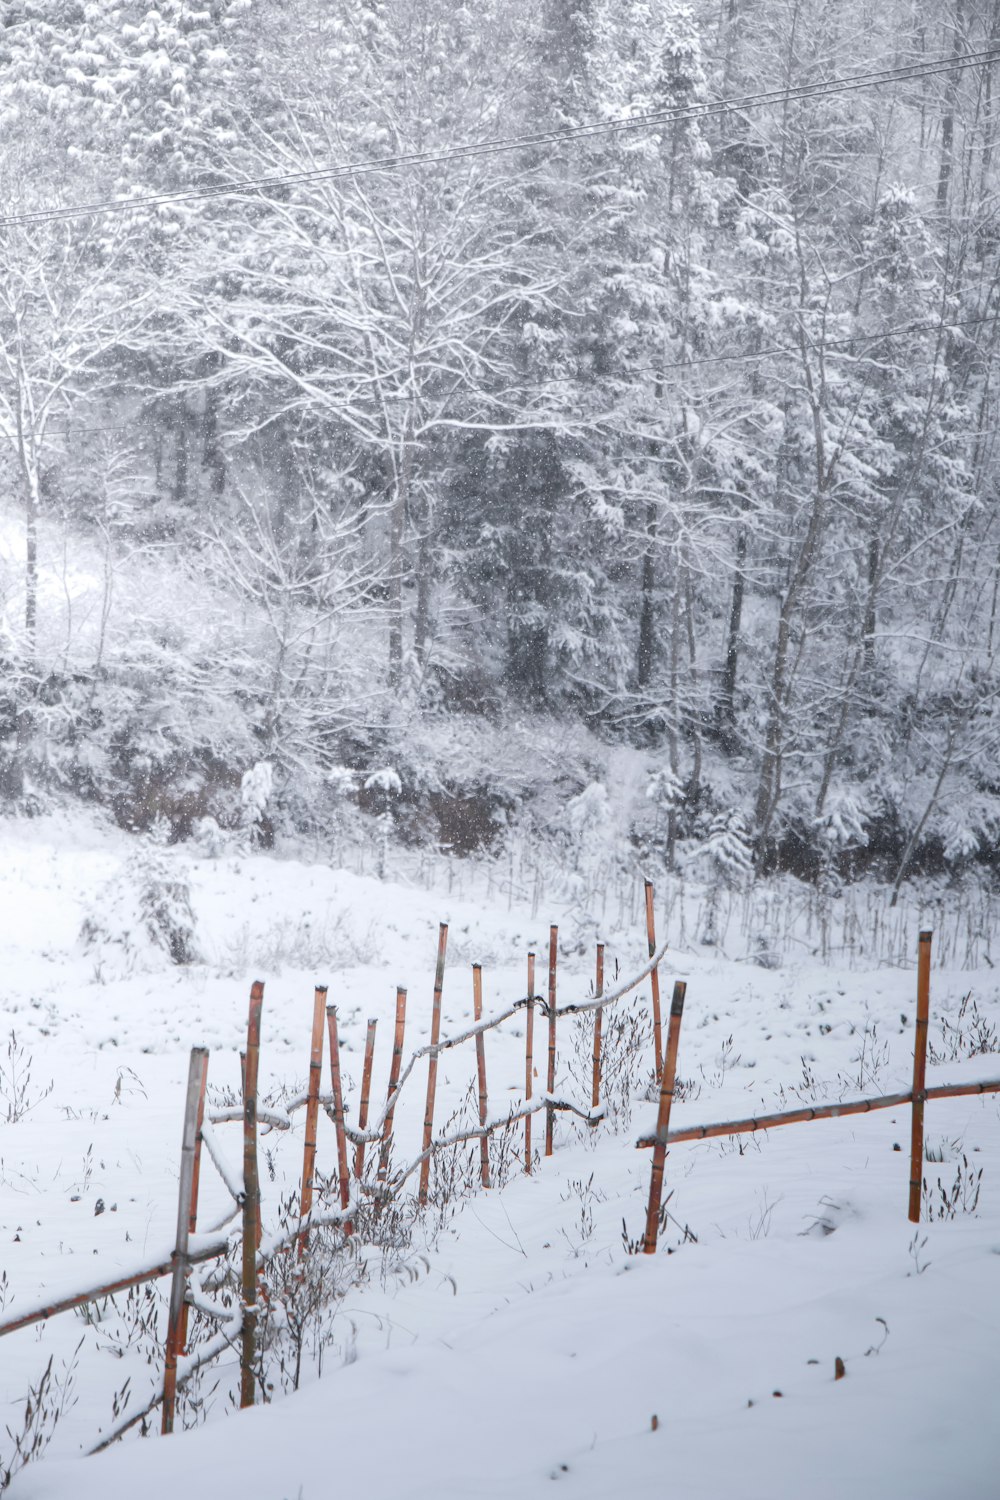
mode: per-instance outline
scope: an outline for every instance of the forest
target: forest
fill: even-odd
[[[554,823],[601,841],[613,806],[624,845],[668,869],[710,847],[728,867],[837,883],[870,873],[899,889],[906,877],[989,881],[1000,857],[998,426],[1000,0],[477,0],[138,0],[4,0],[0,5],[0,810],[30,812],[73,798],[108,808],[123,827],[205,840],[251,822],[255,838],[379,828],[382,839],[469,853]]]

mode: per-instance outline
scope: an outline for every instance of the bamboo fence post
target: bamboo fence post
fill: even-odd
[[[183,1127],[176,1241],[168,1316],[168,1326],[165,1360],[161,1432],[167,1435],[173,1431],[177,1388],[177,1363],[182,1341],[182,1311],[184,1307],[188,1268],[187,1256],[189,1240],[199,1106],[207,1057],[207,1049],[196,1047],[191,1050]]]
[[[407,990],[402,987],[397,987],[394,1039],[386,1101],[391,1100],[397,1086],[401,1069],[404,1036]],[[378,1182],[385,1182],[391,1146],[395,1103],[393,1103],[386,1113],[384,1124],[378,1164]]]
[[[594,1013],[592,1097],[592,1108],[597,1109],[600,1103],[601,1077],[601,1055],[603,1007],[598,1007]],[[604,980],[604,943],[598,943],[596,951],[595,998],[603,994]],[[592,1127],[596,1127],[598,1120],[591,1120]]]
[[[251,990],[247,1042],[244,1099],[244,1177],[242,1287],[243,1313],[241,1335],[241,1382],[240,1405],[242,1409],[254,1405],[255,1383],[257,1269],[256,1264],[259,1227],[260,1195],[257,1156],[257,1091],[261,1022],[264,988],[262,981],[254,981]]]
[[[657,1240],[668,1129],[674,1089],[679,1038],[686,988],[685,982],[677,981],[674,986],[669,1025],[667,1051],[662,1073],[645,1235],[643,1248],[646,1255],[655,1253]]]
[[[556,1053],[556,1026],[557,1022],[556,1007],[557,981],[558,927],[553,925],[550,929],[548,971],[548,1052],[547,1091],[550,1097],[554,1094],[555,1088]],[[550,1104],[546,1109],[545,1157],[553,1155],[554,1111]]]
[[[910,1174],[908,1215],[910,1222],[919,1223],[920,1219],[924,1146],[924,1111],[926,1080],[926,1063],[930,997],[931,931],[923,931],[919,933],[918,954],[917,1010],[915,1031],[911,1126]]]
[[[364,1132],[367,1126],[375,1037],[377,1025],[377,1018],[368,1018],[359,1112],[359,1131]],[[354,1170],[356,1179],[360,1180],[363,1176],[365,1149],[365,1141],[358,1141],[355,1152]]]
[[[323,1018],[327,995],[327,986],[317,986],[314,990],[314,1002],[305,1123],[305,1134],[300,1202],[300,1219],[304,1222],[311,1211],[313,1196],[321,1076],[323,1056]],[[298,1241],[298,1251],[300,1258],[306,1251],[309,1230],[303,1228]]]
[[[529,952],[527,956],[527,980],[528,1000],[526,1016],[525,1081],[525,1103],[529,1105],[533,1095],[533,1041],[534,1019],[535,963],[535,953]],[[525,1172],[530,1176],[532,1168],[532,1114],[525,1114],[524,1125]]]
[[[338,1170],[341,1207],[346,1210],[350,1200],[350,1183],[345,1125],[338,1028],[336,1006],[328,1006],[326,1013],[329,1033],[331,1082],[334,1104],[334,1118],[338,1155]],[[352,1225],[347,1221],[344,1226],[346,1235],[352,1233]]]
[[[481,1129],[485,1129],[488,1117],[488,1100],[484,1033],[480,1030],[475,1037],[477,1062],[479,1118]],[[482,1019],[482,972],[481,965],[475,963],[472,968],[474,1021],[477,1026]],[[484,1134],[480,1139],[481,1171],[481,1180],[484,1188],[490,1188],[489,1143],[487,1138]]]
[[[192,1181],[190,1192],[190,1205],[188,1223],[189,1235],[195,1234],[197,1226],[197,1216],[200,1181],[200,1173],[202,1142],[202,1130],[204,1122],[209,1056],[207,1048],[204,1052],[199,1089]],[[181,1309],[178,1355],[186,1351],[189,1311],[189,1306],[185,1299]]]
[[[428,1073],[422,1145],[422,1151],[426,1154],[420,1170],[418,1201],[420,1205],[427,1205],[430,1168],[430,1150],[433,1133],[433,1121],[438,1063],[437,1048],[440,1036],[441,1014],[441,1003],[448,932],[448,925],[442,922],[439,926],[439,940],[433,997],[430,1042],[431,1050],[428,1056]]]
[[[661,1076],[663,1067],[659,979],[658,966],[652,970],[650,977],[651,984],[655,1067],[657,1076]],[[644,884],[646,924],[649,958],[653,957],[656,951],[653,897],[654,898],[653,884],[647,879]]]

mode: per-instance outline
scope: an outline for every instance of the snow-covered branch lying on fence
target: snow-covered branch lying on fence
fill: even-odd
[[[257,1120],[259,1125],[267,1125],[277,1129],[289,1129],[292,1123],[287,1113],[266,1108],[258,1107],[257,1112]],[[238,1122],[242,1123],[244,1119],[244,1112],[242,1106],[220,1110],[210,1115],[210,1122],[214,1124]]]
[[[305,1233],[315,1229],[326,1227],[342,1227],[357,1213],[358,1203],[353,1195],[346,1208],[335,1210],[314,1210],[301,1219],[297,1220],[293,1227],[269,1236],[261,1242],[257,1255],[257,1262],[259,1267],[283,1249],[288,1247]]]
[[[201,1134],[203,1143],[224,1185],[236,1204],[242,1206],[245,1191],[241,1172],[234,1169],[227,1161],[216,1138],[212,1125],[206,1120],[202,1126]]]
[[[582,1108],[571,1101],[544,1093],[535,1096],[529,1103],[477,1126],[465,1128],[433,1140],[430,1145],[402,1169],[393,1175],[388,1183],[360,1183],[361,1190],[367,1195],[378,1198],[392,1197],[424,1162],[441,1150],[470,1141],[488,1138],[494,1133],[546,1108],[574,1114],[588,1123],[594,1124],[604,1117],[606,1107]]]
[[[201,1314],[216,1322],[229,1324],[232,1314],[232,1307],[224,1307],[206,1295],[207,1290],[204,1279],[192,1268],[185,1297],[188,1304]]]
[[[236,1300],[229,1319],[224,1327],[194,1353],[182,1356],[178,1361],[176,1383],[178,1390],[200,1369],[231,1347],[239,1336],[242,1328],[242,1308]],[[109,1447],[128,1431],[149,1416],[163,1400],[162,1385],[150,1397],[142,1408],[117,1422],[94,1446],[87,1451],[87,1456],[92,1456]]]
[[[669,944],[665,941],[650,959],[646,966],[638,975],[603,993],[599,996],[589,998],[585,1001],[555,1007],[557,1016],[575,1015],[602,1009],[617,1002],[636,988],[660,965],[668,950]],[[548,1014],[548,1005],[542,1001],[543,1014]]]
[[[381,1140],[386,1120],[395,1108],[404,1087],[417,1063],[423,1058],[438,1055],[497,1027],[531,1004],[548,1015],[548,1004],[540,994],[519,999],[502,1011],[494,1013],[459,1033],[442,1039],[436,1045],[427,1044],[415,1050],[402,1072],[395,1089],[388,1097],[379,1115],[373,1124],[363,1131],[345,1125],[345,1133],[354,1145],[370,1144]],[[560,1016],[580,1014],[613,1005],[638,987],[662,961],[669,946],[664,943],[638,974],[600,996],[558,1007],[555,1013]],[[320,1102],[332,1120],[332,1094],[320,1095]],[[306,1095],[289,1103],[289,1111],[305,1105]]]

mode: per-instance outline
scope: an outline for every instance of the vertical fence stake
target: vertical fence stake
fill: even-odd
[[[485,1049],[485,1035],[480,1030],[475,1038],[477,1062],[479,1118],[481,1129],[486,1127],[488,1116],[488,1100]],[[473,985],[474,1021],[477,1026],[482,1019],[482,972],[481,965],[475,963],[472,967]],[[485,1135],[480,1138],[481,1172],[481,1180],[484,1188],[490,1188],[489,1147],[488,1139]]]
[[[257,1272],[256,1265],[259,1229],[260,1198],[257,1156],[257,1091],[261,1022],[264,988],[262,981],[254,981],[251,988],[247,1041],[244,1098],[244,1180],[242,1278],[243,1315],[241,1337],[241,1382],[240,1405],[242,1409],[254,1405],[255,1380]]]
[[[314,1002],[305,1122],[305,1134],[300,1202],[300,1218],[304,1223],[312,1208],[319,1108],[319,1099],[323,1054],[323,1018],[327,995],[326,986],[317,986],[314,991]],[[298,1252],[300,1256],[305,1253],[308,1237],[308,1229],[304,1227],[298,1239]]]
[[[918,961],[917,1009],[914,1044],[909,1201],[908,1215],[910,1222],[919,1223],[920,1219],[924,1148],[924,1113],[930,990],[931,945],[932,931],[923,931],[919,933]]]
[[[377,1025],[377,1018],[368,1019],[359,1111],[359,1131],[364,1132],[367,1126],[375,1037]],[[363,1176],[365,1149],[364,1141],[357,1143],[355,1154],[354,1169],[356,1179],[360,1180]]]
[[[674,986],[669,1025],[667,1051],[662,1073],[653,1157],[649,1200],[643,1249],[646,1254],[655,1253],[658,1233],[667,1137],[674,1089],[679,1038],[686,988],[685,982],[677,981]]]
[[[535,963],[535,953],[529,952],[527,956],[527,985],[528,999],[526,1019],[525,1074],[525,1104],[530,1104],[533,1094],[533,1041],[534,1019]],[[525,1173],[530,1175],[532,1168],[532,1116],[526,1113],[524,1126]]]
[[[433,1121],[438,1063],[437,1047],[440,1035],[442,994],[448,931],[448,925],[442,922],[439,926],[439,940],[433,997],[430,1042],[431,1050],[428,1057],[428,1073],[422,1146],[422,1152],[428,1153],[421,1165],[419,1183],[418,1201],[420,1205],[427,1205],[430,1168],[430,1150],[433,1134]]]
[[[173,1270],[169,1305],[163,1391],[161,1432],[165,1434],[173,1432],[176,1400],[177,1362],[182,1342],[182,1320],[188,1271],[188,1254],[199,1108],[199,1102],[202,1098],[208,1058],[207,1049],[196,1047],[191,1050],[183,1127],[176,1242],[173,1257]]]
[[[329,1034],[331,1085],[334,1103],[334,1119],[338,1156],[338,1171],[341,1208],[346,1210],[350,1200],[350,1183],[345,1125],[338,1028],[336,1007],[331,1005],[326,1012]],[[348,1220],[344,1225],[345,1234],[352,1234],[353,1227]]]
[[[556,1007],[557,981],[558,928],[553,925],[550,929],[548,973],[548,1017],[549,1021],[548,1046],[547,1091],[550,1097],[554,1095],[555,1089],[556,1061],[556,1026],[557,1022]],[[553,1155],[554,1119],[554,1111],[550,1104],[546,1107],[545,1157]]]
[[[199,1191],[202,1142],[202,1130],[204,1122],[209,1056],[206,1048],[204,1052],[199,1089],[193,1169],[190,1193],[190,1203],[188,1223],[189,1235],[196,1234]],[[186,1351],[189,1311],[186,1299],[181,1306],[178,1351],[178,1356]]]
[[[598,1007],[594,1014],[592,1097],[592,1108],[597,1109],[600,1103],[601,1079],[601,1055],[603,1007]],[[604,943],[598,943],[596,951],[595,997],[602,996],[604,985]],[[593,1119],[590,1126],[595,1127],[599,1122]]]
[[[402,987],[397,987],[394,1039],[386,1101],[391,1100],[397,1086],[401,1068],[404,1036],[407,990]],[[384,1182],[386,1177],[391,1146],[395,1104],[393,1103],[385,1117],[378,1164],[378,1182]]]
[[[655,1067],[657,1076],[661,1076],[663,1067],[660,996],[658,966],[652,970],[650,977],[651,984]],[[644,883],[646,923],[649,958],[653,958],[656,952],[656,945],[653,902],[654,894],[652,883],[647,879]]]

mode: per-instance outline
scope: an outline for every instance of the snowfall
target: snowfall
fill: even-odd
[[[397,1242],[365,1247],[304,1357],[298,1390],[275,1375],[267,1404],[238,1411],[238,1351],[227,1349],[180,1408],[176,1433],[160,1437],[158,1410],[105,1451],[88,1457],[120,1420],[148,1403],[161,1385],[166,1279],[158,1283],[159,1328],[144,1335],[126,1298],[60,1314],[2,1339],[0,1473],[31,1426],[25,1402],[41,1381],[60,1418],[8,1489],[11,1500],[208,1497],[212,1500],[519,1496],[676,1496],[680,1500],[831,1500],[835,1497],[992,1500],[1000,1493],[1000,1094],[927,1102],[924,1219],[908,1222],[909,1107],[670,1146],[666,1164],[667,1216],[656,1255],[629,1253],[644,1227],[652,1153],[635,1145],[656,1121],[647,979],[606,1015],[609,1117],[596,1126],[557,1115],[554,1153],[524,1174],[520,1123],[493,1150],[502,1187],[479,1185],[477,1143],[457,1154],[459,1185],[423,1212],[398,1215]],[[348,1120],[355,1123],[368,1018],[379,1019],[372,1101],[385,1101],[397,984],[409,991],[404,1056],[428,1041],[439,922],[449,923],[442,1031],[458,1033],[472,1022],[472,963],[482,963],[487,1014],[525,996],[527,952],[536,951],[543,993],[550,922],[560,925],[559,1003],[593,994],[594,949],[563,900],[487,886],[473,866],[440,889],[330,867],[320,854],[162,851],[190,888],[199,959],[182,967],[136,933],[83,942],[84,919],[119,887],[135,840],[79,813],[3,822],[0,870],[0,1320],[169,1258],[176,1224],[182,1122],[190,1047],[209,1047],[209,1113],[238,1098],[250,981],[265,981],[260,1088],[278,1110],[307,1083],[314,985],[326,984],[339,1015]],[[672,1129],[911,1087],[919,912],[901,911],[913,934],[906,962],[844,951],[821,963],[806,934],[761,965],[735,929],[711,946],[661,917],[663,1008],[677,978],[687,982]],[[987,960],[979,969],[933,966],[929,1083],[1000,1077],[998,976]],[[291,1130],[260,1133],[265,1234],[299,1184],[305,1119],[299,1110]],[[518,1106],[524,1088],[524,1010],[486,1037],[490,1116]],[[608,982],[639,974],[648,960],[639,883],[634,903],[604,917]],[[435,1128],[474,1112],[475,1048],[470,1042],[441,1055]],[[589,1105],[591,1018],[560,1022],[557,1093]],[[396,1110],[394,1162],[419,1152],[427,1066],[419,1062]],[[225,1219],[230,1200],[220,1176],[203,1160],[199,1225]],[[320,1114],[318,1169],[336,1171],[334,1126]],[[240,1124],[213,1127],[227,1160],[241,1164]],[[535,1025],[536,1088],[544,1086],[544,1021]],[[534,1116],[534,1146],[544,1145],[543,1115]]]

